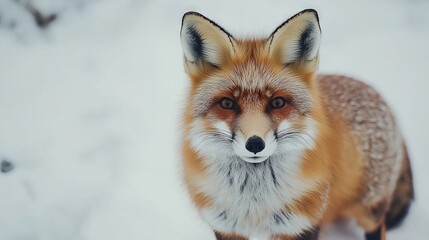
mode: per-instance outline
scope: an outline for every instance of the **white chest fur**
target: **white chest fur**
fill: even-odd
[[[315,186],[315,182],[304,182],[298,177],[299,167],[299,157],[294,154],[286,156],[273,156],[265,162],[257,164],[248,163],[238,158],[224,159],[213,159],[209,165],[209,178],[201,184],[200,189],[212,197],[213,205],[209,208],[202,209],[201,214],[205,220],[214,230],[225,232],[234,232],[246,236],[265,236],[276,233],[295,235],[311,228],[312,224],[307,217],[292,213],[288,210],[287,205]]]

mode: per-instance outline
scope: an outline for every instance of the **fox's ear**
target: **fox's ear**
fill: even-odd
[[[312,9],[308,9],[300,12],[289,19],[278,27],[270,36],[268,40],[270,55],[280,61],[285,65],[296,63],[299,66],[310,64],[309,68],[317,68],[318,55],[321,37],[321,28],[320,30],[318,15],[316,11]]]
[[[230,59],[234,51],[234,40],[232,36],[222,28],[212,21],[200,14],[195,12],[188,12],[183,17],[181,31],[181,40],[186,62],[200,66],[208,63],[209,64],[215,67],[219,67],[223,63],[229,59]]]

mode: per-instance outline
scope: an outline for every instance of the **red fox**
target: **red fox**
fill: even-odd
[[[348,77],[332,75],[317,75],[321,37],[318,14],[315,10],[309,9],[300,12],[281,24],[269,37],[261,39],[236,39],[224,29],[199,13],[187,12],[182,19],[181,38],[185,69],[191,82],[183,118],[183,130],[182,147],[184,180],[191,198],[201,216],[213,230],[217,240],[268,239],[301,240],[317,239],[319,229],[339,218],[354,219],[364,229],[367,240],[385,239],[385,229],[396,226],[406,215],[413,197],[412,175],[405,143],[392,112],[378,93],[368,85]]]

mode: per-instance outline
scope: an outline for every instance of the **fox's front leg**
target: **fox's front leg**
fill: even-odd
[[[227,233],[223,233],[215,231],[216,240],[249,240],[246,238],[235,234]]]

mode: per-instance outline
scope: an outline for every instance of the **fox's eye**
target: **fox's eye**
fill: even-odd
[[[235,108],[235,104],[233,100],[228,98],[223,98],[220,103],[220,106],[225,109],[233,109]]]
[[[270,103],[271,108],[273,109],[277,109],[282,108],[285,104],[286,102],[284,98],[280,97],[275,97],[277,98],[272,99]]]

